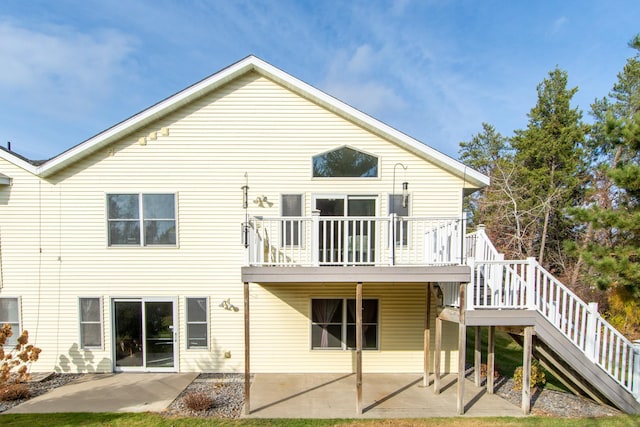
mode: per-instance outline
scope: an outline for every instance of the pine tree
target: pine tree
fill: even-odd
[[[593,114],[596,120],[590,141],[592,147],[594,167],[590,205],[575,212],[577,218],[585,222],[592,233],[580,254],[590,268],[584,276],[601,289],[611,289],[615,292],[636,299],[640,299],[640,34],[629,44],[639,52],[627,61],[624,68],[618,75],[618,80],[608,97],[595,103],[592,107]]]
[[[571,101],[578,88],[567,88],[568,77],[566,72],[556,68],[549,75],[537,88],[538,96],[537,104],[529,114],[529,122],[526,129],[516,131],[512,143],[515,153],[515,162],[521,167],[519,171],[520,186],[523,190],[521,208],[530,218],[531,228],[528,232],[527,246],[525,250],[529,256],[536,256],[541,264],[555,267],[563,264],[563,242],[572,237],[573,227],[566,210],[582,198],[581,182],[585,169],[582,154],[586,128],[581,119],[581,111],[577,108],[572,108]],[[548,251],[552,256],[547,259]]]

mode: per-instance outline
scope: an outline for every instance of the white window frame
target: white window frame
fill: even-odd
[[[309,336],[309,348],[313,351],[351,351],[355,350],[355,347],[347,347],[347,330],[349,325],[354,325],[354,323],[347,323],[348,303],[350,300],[355,302],[355,298],[345,297],[323,297],[311,297],[309,304],[309,317],[310,321]],[[313,300],[324,300],[342,300],[341,329],[341,346],[324,348],[313,346],[313,327],[315,323],[313,321]],[[363,348],[364,351],[380,351],[380,298],[363,298],[363,301],[377,301],[377,310],[375,322],[368,322],[368,324],[374,324],[376,327],[376,344],[375,348]]]
[[[107,246],[114,248],[123,247],[127,248],[136,247],[158,247],[171,248],[178,247],[179,234],[178,231],[178,197],[177,192],[110,192],[106,194],[105,213],[107,225]],[[174,218],[161,218],[145,219],[144,214],[144,197],[150,195],[169,195],[173,196],[174,210]],[[147,244],[145,236],[145,221],[174,221],[175,225],[175,243],[163,244]],[[112,219],[109,215],[109,196],[119,196],[121,195],[138,196],[138,217],[127,219]],[[117,243],[112,243],[111,240],[110,226],[111,222],[117,222],[120,221],[136,221],[139,226],[139,243],[135,244]]]
[[[18,338],[22,332],[22,320],[21,316],[22,312],[21,307],[21,297],[2,296],[0,299],[10,299],[16,301],[17,313],[17,330],[13,327],[16,322],[12,322],[7,318],[3,318],[0,314],[0,326],[7,324],[12,324],[12,331],[13,335],[8,339],[4,346],[5,352],[11,351],[17,343]]]
[[[103,302],[102,297],[98,296],[78,296],[78,310],[79,332],[79,347],[82,349],[102,349],[104,345],[103,313]],[[98,299],[98,304],[99,320],[83,320],[82,315],[82,299]],[[100,345],[85,345],[84,340],[83,331],[82,326],[85,324],[99,324]]]
[[[208,297],[200,296],[186,296],[185,299],[185,328],[186,346],[187,350],[209,350],[210,342],[210,316],[209,312],[210,308],[210,301]],[[205,299],[205,321],[189,321],[189,299]],[[189,325],[201,325],[204,324],[206,328],[205,334],[206,344],[203,346],[191,346],[190,344]]]
[[[310,161],[310,175],[311,179],[316,180],[316,179],[323,180],[351,180],[356,179],[360,180],[364,179],[369,180],[381,180],[382,160],[381,156],[372,153],[361,149],[351,145],[342,145],[311,156]],[[332,177],[316,176],[314,174],[314,160],[316,157],[325,155],[330,153],[345,148],[347,148],[372,157],[375,157],[377,160],[377,172],[376,176],[368,177],[357,176],[355,177],[340,177],[330,176]]]
[[[305,210],[305,200],[304,193],[282,193],[280,196],[280,217],[285,218],[291,217],[294,218],[298,217],[303,218]],[[298,247],[303,248],[305,240],[305,222],[302,218],[298,223],[298,237],[297,242],[287,243],[285,231],[286,224],[283,219],[281,226],[281,247]],[[300,196],[300,215],[285,215],[283,200],[285,196]]]

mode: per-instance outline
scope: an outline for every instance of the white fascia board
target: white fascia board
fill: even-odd
[[[2,150],[0,150],[0,157],[17,166],[33,174],[37,174],[37,167],[34,165],[14,155],[9,152]]]
[[[489,185],[490,181],[489,177],[468,167],[460,162],[438,151],[349,105],[257,58],[251,57],[256,63],[258,72],[276,81],[295,92],[313,100],[326,108],[371,131],[393,141],[402,147],[411,151],[445,169],[457,176],[466,180],[469,185],[479,188]]]

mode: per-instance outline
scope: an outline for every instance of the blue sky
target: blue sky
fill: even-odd
[[[459,141],[468,141],[486,121],[506,135],[527,125],[527,114],[536,102],[536,87],[556,65],[569,73],[569,86],[580,88],[573,102],[583,110],[586,121],[590,104],[608,93],[627,58],[635,53],[626,44],[640,29],[640,5],[637,0],[621,1],[449,1],[445,0],[289,1],[167,1],[163,0],[45,1],[3,0],[0,4],[0,144],[11,141],[13,150],[34,160],[52,157],[164,98],[252,53],[277,67],[453,157],[457,157]]]

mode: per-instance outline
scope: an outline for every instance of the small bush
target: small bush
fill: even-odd
[[[41,349],[28,343],[28,331],[23,331],[17,339],[17,343],[14,348],[8,350],[4,348],[8,339],[13,335],[10,324],[4,324],[0,329],[0,386],[12,382],[16,384],[30,379],[29,371],[30,365],[38,360]]]
[[[542,368],[536,360],[532,361],[531,369],[530,388],[535,387],[539,385],[544,385],[546,382],[546,377],[544,372]],[[523,379],[523,367],[519,365],[516,369],[513,376],[514,386],[514,390],[521,390],[523,385],[522,383]]]
[[[213,404],[213,399],[209,393],[201,392],[192,392],[185,395],[183,399],[186,406],[190,409],[196,411],[205,411],[211,408]]]
[[[0,387],[0,401],[12,401],[25,399],[31,396],[29,389],[23,384],[8,384]]]
[[[481,371],[481,378],[486,378],[487,376],[488,368],[486,363],[482,363],[481,366],[480,373]],[[494,379],[498,379],[500,376],[499,368],[498,368],[497,364],[494,364]]]

